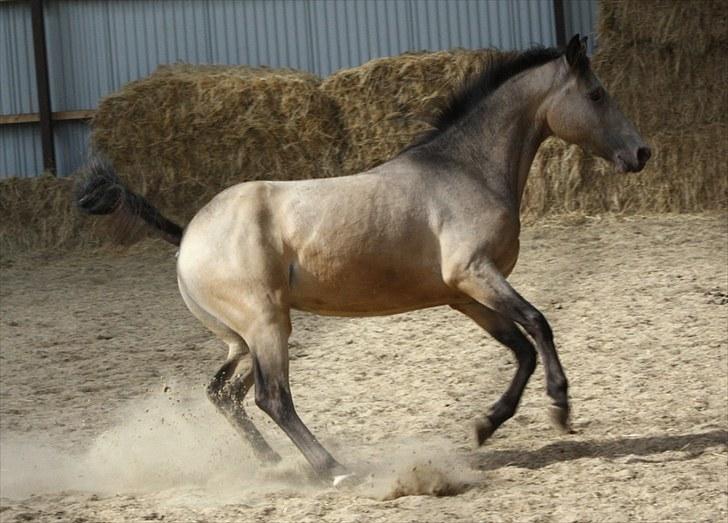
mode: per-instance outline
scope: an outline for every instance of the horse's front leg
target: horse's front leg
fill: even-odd
[[[475,421],[475,441],[477,445],[482,445],[485,440],[490,437],[499,426],[515,414],[523,392],[536,366],[536,352],[532,344],[513,322],[500,314],[476,302],[451,306],[469,317],[482,328],[492,335],[496,340],[510,349],[516,357],[518,364],[517,370],[508,388],[503,394],[491,407],[487,415]]]
[[[552,400],[551,417],[556,426],[566,432],[570,432],[569,417],[568,384],[554,345],[552,331],[545,317],[532,305],[517,293],[493,264],[486,260],[471,260],[464,263],[451,262],[445,266],[443,277],[449,285],[510,320],[520,325],[534,341],[544,366],[546,379],[547,393]]]

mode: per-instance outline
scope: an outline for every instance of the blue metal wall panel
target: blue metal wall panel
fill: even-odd
[[[83,121],[63,121],[54,123],[54,139],[56,155],[57,172],[63,175],[71,174],[86,162],[88,158],[89,148],[90,129],[88,123]]]
[[[579,33],[584,36],[588,36],[588,51],[593,54],[597,44],[597,37],[596,26],[598,14],[599,4],[598,0],[565,0],[564,5],[566,34],[569,39],[574,33]]]
[[[177,62],[263,65],[304,69],[323,77],[341,68],[356,66],[375,57],[394,55],[410,50],[436,50],[456,47],[522,49],[535,44],[555,45],[553,0],[142,0],[109,2],[100,0],[55,0],[44,3],[53,111],[67,111],[96,108],[99,99],[130,81],[150,74],[159,64]],[[37,112],[29,5],[24,2],[0,2],[0,114]],[[34,175],[40,172],[38,134],[26,125],[1,127],[0,137],[3,148],[0,177],[10,174]],[[84,158],[88,127],[80,122],[58,122],[54,125],[59,174],[70,174]],[[567,33],[592,33],[598,0],[565,0]]]
[[[415,48],[433,50],[437,49],[494,47],[501,49],[524,49],[537,44],[549,46],[556,44],[553,2],[541,0],[500,1],[456,0],[445,2],[439,0],[411,0],[415,38]]]
[[[0,3],[0,114],[11,114],[37,112],[37,95],[32,41],[31,18],[30,4],[23,2]]]
[[[32,124],[17,124],[9,126],[0,126],[0,179],[13,176],[24,177],[39,175],[43,170],[41,142],[39,126]]]

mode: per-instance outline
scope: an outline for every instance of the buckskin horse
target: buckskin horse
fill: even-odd
[[[176,273],[180,292],[190,312],[229,346],[227,358],[207,389],[211,401],[250,442],[258,457],[272,462],[279,459],[242,408],[245,394],[254,385],[255,403],[279,425],[321,477],[338,480],[349,473],[316,439],[296,413],[289,385],[288,339],[291,332],[290,309],[337,316],[389,315],[445,304],[464,314],[516,354],[517,370],[505,393],[474,424],[475,440],[480,445],[505,421],[514,415],[525,386],[536,366],[537,351],[543,363],[555,426],[569,429],[568,384],[554,345],[552,330],[543,315],[511,287],[506,279],[516,264],[519,251],[519,208],[530,167],[541,142],[552,135],[584,148],[614,163],[620,171],[641,171],[650,156],[650,149],[592,72],[584,41],[577,34],[565,48],[537,48],[497,61],[455,95],[430,132],[386,162],[358,175],[298,181],[259,181],[237,184],[220,193],[198,212],[184,229],[165,218],[144,199],[123,186],[108,163],[96,163],[76,196],[79,208],[90,214],[128,214],[146,221],[179,247]]]

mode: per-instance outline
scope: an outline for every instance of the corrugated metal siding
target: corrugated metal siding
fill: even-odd
[[[41,173],[43,168],[40,131],[38,126],[34,124],[18,124],[16,125],[0,126],[0,179],[12,176],[24,177],[35,176]]]
[[[57,172],[63,175],[70,174],[84,164],[88,157],[90,130],[89,125],[83,121],[62,121],[54,123],[54,140],[56,155]]]
[[[0,3],[0,114],[32,113],[38,110],[32,39],[30,4],[23,2]],[[42,171],[42,161],[40,132],[37,126],[32,124],[21,124],[9,126],[0,126],[0,178],[10,176],[34,176]]]
[[[30,7],[28,3],[22,2],[13,2],[0,5],[0,114],[12,114],[33,112],[37,111],[37,95],[33,52]]]
[[[99,99],[130,81],[150,74],[159,64],[177,62],[263,65],[301,69],[323,76],[341,68],[355,66],[375,57],[393,55],[409,50],[492,47],[521,50],[534,44],[555,45],[553,2],[549,0],[255,0],[144,0],[111,2],[99,0],[55,0],[46,3],[45,12],[52,105],[55,112],[96,108]],[[29,6],[21,1],[0,3],[0,42],[7,42],[0,50],[0,113],[37,112]],[[36,174],[40,172],[38,135],[29,126],[4,126],[0,135],[0,176]],[[57,122],[54,126],[59,175],[69,174],[83,162],[88,134],[87,125],[77,122]],[[567,32],[592,32],[582,25],[596,12],[596,0],[566,0]]]
[[[588,36],[588,52],[593,53],[597,44],[597,38],[596,25],[598,13],[598,0],[565,0],[564,4],[565,18],[565,25],[567,38],[570,38],[573,34],[578,33],[584,36]]]

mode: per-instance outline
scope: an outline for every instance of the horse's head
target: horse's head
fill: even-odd
[[[563,56],[563,66],[559,75],[560,81],[556,82],[547,105],[546,114],[547,124],[554,135],[570,143],[577,144],[607,160],[613,162],[621,172],[637,172],[642,170],[651,155],[651,151],[632,123],[628,120],[591,70],[589,60],[586,54],[586,38],[581,39],[577,33],[570,41]]]

